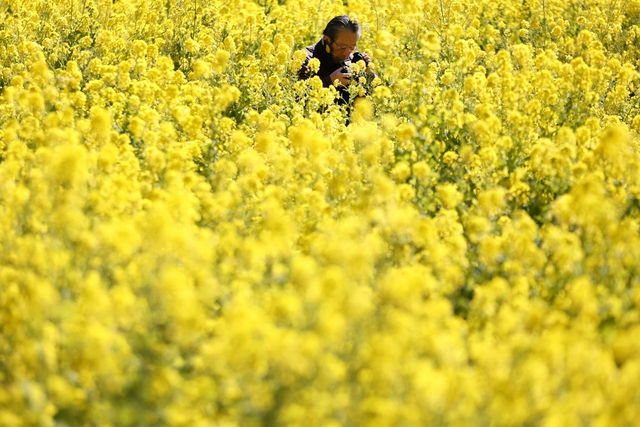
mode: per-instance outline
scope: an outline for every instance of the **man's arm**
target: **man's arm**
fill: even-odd
[[[309,78],[308,67],[309,61],[310,61],[312,57],[312,53],[309,52],[308,48],[304,48],[307,55],[302,65],[298,71],[298,80],[305,80]]]

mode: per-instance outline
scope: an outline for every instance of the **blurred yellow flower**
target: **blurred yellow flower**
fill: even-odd
[[[326,35],[341,47],[343,32],[323,34],[324,18],[343,15],[346,2],[131,2],[2,2],[0,97],[0,426],[96,425],[412,425],[563,425],[634,426],[638,420],[640,285],[640,128],[637,2],[583,1],[578,9],[570,2],[479,2],[467,1],[348,2],[349,16],[338,19],[358,30],[358,50],[376,62],[354,61],[351,71],[375,70],[375,77],[357,75],[346,88],[324,87],[321,78],[296,79],[307,58],[303,47]],[[323,71],[319,59],[307,63],[313,75]]]

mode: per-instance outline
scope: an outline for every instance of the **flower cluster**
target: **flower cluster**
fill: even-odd
[[[640,202],[639,1],[502,2],[459,0],[250,1],[144,0],[12,0],[0,2],[0,420],[2,426],[360,426],[629,426],[640,416]],[[300,49],[320,39],[320,30],[332,17],[347,13],[364,24],[359,47],[371,56],[378,79],[350,84],[354,106],[339,107],[336,87],[323,88],[317,76],[298,82],[296,73],[306,57]]]

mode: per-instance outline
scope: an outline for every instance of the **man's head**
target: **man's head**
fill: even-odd
[[[361,32],[361,28],[357,20],[345,15],[334,17],[328,24],[323,32],[323,38],[325,45],[329,47],[329,52],[336,63],[344,62],[356,48]]]

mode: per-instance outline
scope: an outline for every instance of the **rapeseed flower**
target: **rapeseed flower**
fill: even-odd
[[[564,425],[569,424],[632,425],[637,418],[638,334],[640,229],[637,87],[637,5],[630,2],[609,7],[587,0],[581,12],[558,2],[546,6],[465,1],[354,2],[251,2],[196,4],[185,2],[70,2],[36,0],[4,10],[0,108],[0,322],[1,425],[210,425],[306,424],[315,425]],[[358,49],[375,56],[376,81],[352,80],[351,122],[345,127],[345,109],[334,103],[339,91],[314,78],[297,82],[296,74],[306,57],[301,47],[317,39],[320,21],[345,13],[362,23]]]

